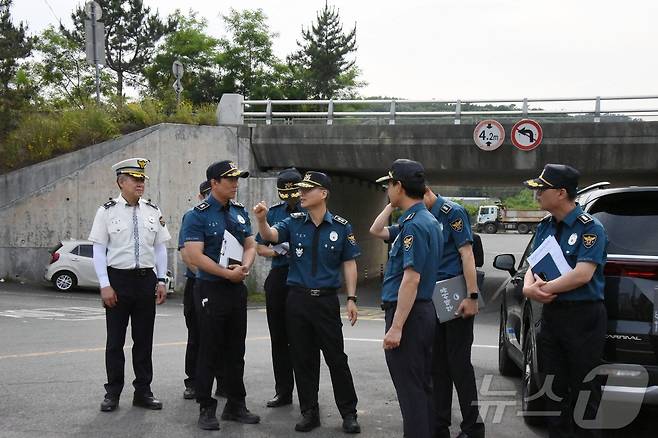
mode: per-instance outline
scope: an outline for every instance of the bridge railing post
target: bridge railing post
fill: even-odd
[[[528,98],[524,98],[523,101],[522,110],[523,116],[525,119],[528,115],[529,108],[528,107]]]
[[[328,105],[327,124],[328,125],[333,125],[333,118],[334,106],[333,99],[330,99]]]
[[[598,124],[601,120],[600,114],[601,112],[601,97],[597,96],[595,100],[595,107],[594,122]]]
[[[395,119],[396,117],[396,101],[394,100],[392,100],[390,104],[390,112],[389,125],[395,125],[396,121]]]
[[[266,125],[271,125],[272,123],[272,103],[270,99],[267,100],[266,113]]]
[[[454,124],[456,125],[460,125],[461,123],[461,108],[462,104],[461,100],[457,100],[456,102],[455,109]]]
[[[224,93],[220,99],[220,101],[217,107],[216,114],[218,125],[242,125],[244,122],[244,98],[241,94]]]

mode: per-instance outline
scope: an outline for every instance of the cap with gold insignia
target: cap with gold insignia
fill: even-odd
[[[207,168],[206,175],[208,180],[213,179],[217,180],[223,177],[227,178],[230,177],[235,177],[246,178],[250,175],[248,171],[238,169],[237,165],[233,162],[228,160],[219,161],[212,164]]]
[[[277,177],[277,188],[280,199],[285,200],[291,198],[295,198],[299,197],[299,189],[296,184],[302,180],[302,176],[296,168],[293,167],[280,171]]]
[[[313,188],[317,187],[324,188],[330,191],[331,184],[331,180],[329,176],[324,173],[315,171],[308,171],[302,180],[295,185],[299,188]]]
[[[424,168],[420,162],[407,159],[396,159],[393,163],[387,175],[377,179],[376,183],[386,183],[392,180],[408,183],[425,183],[425,175]]]
[[[546,164],[542,172],[539,177],[525,181],[523,184],[528,188],[532,190],[549,189],[557,189],[562,188],[566,189],[570,192],[575,192],[577,188],[580,174],[578,170],[570,166],[561,164]]]
[[[126,174],[135,177],[135,178],[148,179],[148,177],[145,173],[145,167],[151,161],[145,158],[130,158],[117,163],[112,166],[112,170],[116,172],[117,175]]]

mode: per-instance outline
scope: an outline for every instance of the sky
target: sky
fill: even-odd
[[[328,4],[338,7],[345,30],[357,27],[357,64],[367,85],[360,93],[364,96],[392,96],[400,98],[430,100],[463,99],[506,99],[564,97],[658,95],[656,43],[658,39],[658,27],[654,22],[658,12],[658,2],[651,0],[433,0],[331,0]],[[188,2],[169,0],[143,0],[147,4],[164,16],[179,8],[186,11],[190,6],[209,21],[209,33],[220,37],[224,32],[220,15],[230,9],[263,9],[272,30],[279,34],[274,43],[275,52],[281,59],[294,50],[303,26],[308,27],[315,19],[316,11],[323,7],[325,0],[239,0],[195,0]],[[60,19],[69,24],[71,11],[81,0],[14,0],[13,19],[25,21],[34,34]]]

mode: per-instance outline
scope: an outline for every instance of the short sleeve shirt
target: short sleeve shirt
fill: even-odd
[[[178,242],[178,250],[180,250],[184,247],[184,243],[183,224],[185,220],[185,217],[193,210],[188,210],[183,216],[181,223],[181,226],[179,231]],[[186,278],[195,278],[196,274],[188,268],[187,267],[185,274]]]
[[[182,228],[183,242],[204,242],[204,248],[203,253],[215,262],[219,261],[224,234],[227,229],[240,243],[244,244],[245,240],[252,235],[251,222],[244,206],[236,202],[229,201],[225,206],[211,195],[206,200],[198,205],[185,216]],[[197,279],[209,281],[219,281],[225,279],[197,269]]]
[[[97,210],[88,240],[103,245],[107,246],[107,260],[108,266],[119,269],[155,268],[155,246],[168,241],[171,237],[159,208],[150,202],[140,199],[136,205],[132,206],[121,195],[106,203]]]
[[[420,274],[420,282],[417,289],[416,300],[430,300],[437,280],[437,274],[443,250],[443,239],[438,221],[425,207],[422,201],[407,210],[400,218],[398,224],[389,228],[389,238],[393,242],[391,246],[384,276],[382,291],[382,300],[386,302],[397,301],[400,287],[405,269],[410,268]]]
[[[271,207],[268,212],[267,217],[267,222],[272,225],[274,225],[279,222],[290,216],[291,213],[302,212],[299,202],[290,210],[287,202],[281,202]],[[272,268],[279,267],[284,267],[288,266],[291,254],[290,252],[286,255],[277,255],[272,258]],[[267,242],[257,233],[256,240],[258,244],[267,245],[271,242]]]
[[[584,212],[578,204],[564,219],[560,225],[552,216],[547,217],[538,225],[533,243],[533,250],[537,248],[548,236],[555,236],[569,265],[574,269],[578,262],[587,262],[596,264],[596,269],[590,281],[586,284],[571,291],[558,294],[555,301],[578,301],[603,300],[605,279],[603,269],[608,256],[606,250],[608,242],[607,235],[603,226],[599,220]]]
[[[290,247],[289,270],[287,280],[288,285],[313,289],[332,288],[338,289],[341,285],[341,269],[343,262],[355,259],[360,255],[360,249],[353,233],[352,227],[346,219],[327,211],[320,225],[316,227],[307,212],[294,213],[273,226],[278,232],[279,241],[274,243],[289,242]]]
[[[444,242],[443,255],[439,269],[437,281],[443,280],[455,277],[463,274],[463,268],[459,249],[466,244],[472,244],[473,240],[470,221],[469,217],[465,209],[461,205],[438,196],[436,201],[431,210],[432,215],[438,220],[442,227],[442,233]]]

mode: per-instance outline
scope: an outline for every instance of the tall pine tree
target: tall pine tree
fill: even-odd
[[[288,57],[288,63],[294,77],[294,86],[304,97],[326,99],[335,97],[358,86],[356,79],[358,72],[354,59],[350,59],[349,55],[356,51],[356,26],[348,33],[343,33],[343,26],[340,20],[339,11],[325,3],[324,8],[317,14],[315,23],[308,29],[302,28],[302,42],[298,41],[299,50]]]

